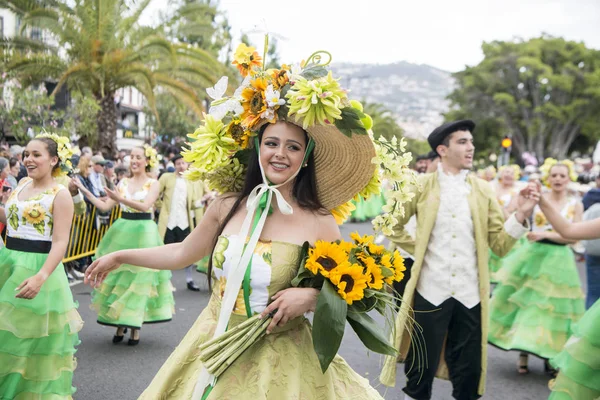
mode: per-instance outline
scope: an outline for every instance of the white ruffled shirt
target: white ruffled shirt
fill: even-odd
[[[440,186],[440,205],[424,258],[420,276],[416,290],[429,302],[437,306],[452,297],[469,309],[480,303],[476,244],[474,234],[473,222],[468,200],[471,188],[466,180],[469,170],[464,170],[456,175],[445,174],[440,163],[438,170],[438,178]],[[517,239],[527,233],[528,229],[518,222],[513,214],[506,222],[504,227],[508,234]]]
[[[187,206],[187,187],[185,179],[181,175],[177,175],[173,196],[172,198],[170,212],[167,227],[168,229],[172,230],[178,227],[182,230],[188,229],[189,225]]]

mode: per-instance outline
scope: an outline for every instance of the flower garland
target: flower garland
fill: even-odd
[[[45,131],[37,135],[35,139],[43,138],[47,138],[53,140],[57,145],[57,152],[59,160],[59,167],[51,173],[55,177],[62,176],[66,175],[74,169],[71,162],[71,158],[74,154],[74,152],[70,145],[70,141],[68,137],[58,135],[54,133],[49,133]]]
[[[574,163],[570,160],[567,159],[559,161],[553,158],[547,158],[539,169],[541,174],[541,179],[545,186],[550,187],[550,184],[548,180],[550,174],[550,170],[557,164],[567,166],[568,170],[569,177],[571,181],[576,182],[578,177],[577,173],[575,171]]]
[[[158,164],[158,155],[156,149],[147,144],[143,144],[146,160],[147,158],[147,163],[151,170],[155,168]]]

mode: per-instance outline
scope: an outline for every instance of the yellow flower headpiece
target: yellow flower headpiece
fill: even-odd
[[[150,169],[154,169],[158,164],[158,157],[156,149],[147,144],[144,144],[145,157],[147,158],[147,163],[150,168]]]
[[[519,181],[521,172],[519,165],[515,164],[511,164],[513,165],[504,165],[500,167],[498,175],[500,180],[502,179],[502,175],[503,171],[509,168],[512,168],[514,173],[514,179]]]
[[[548,179],[550,174],[550,170],[556,165],[563,165],[567,167],[569,172],[569,177],[571,181],[576,182],[578,177],[574,167],[574,163],[570,160],[567,159],[559,161],[553,158],[547,158],[539,169],[540,170],[542,182],[549,187],[550,185]]]
[[[283,65],[279,68],[264,69],[266,53],[261,58],[254,47],[241,44],[235,52],[233,64],[237,67],[243,78],[242,82],[232,95],[226,95],[228,88],[228,78],[224,77],[206,91],[212,100],[208,114],[204,115],[201,126],[188,136],[191,140],[182,152],[183,159],[191,165],[185,175],[187,179],[205,181],[210,189],[221,193],[239,191],[243,185],[247,169],[248,153],[253,145],[253,138],[265,124],[284,120],[301,126],[315,142],[314,134],[343,135],[357,143],[355,136],[363,136],[362,143],[372,143],[375,150],[371,163],[374,171],[370,181],[353,185],[360,186],[353,195],[365,198],[381,195],[382,182],[388,182],[391,189],[383,215],[374,220],[375,228],[389,234],[404,212],[403,203],[410,200],[409,187],[417,181],[408,165],[413,157],[410,153],[405,153],[405,140],[400,138],[387,141],[383,138],[375,139],[372,131],[373,123],[371,117],[364,113],[360,102],[347,98],[348,91],[341,87],[339,80],[326,68],[331,61],[331,55],[325,51],[313,53],[307,60],[295,65]],[[344,200],[328,208],[340,223],[348,217],[354,207],[348,199],[347,194],[343,194]],[[340,175],[340,170],[322,169],[317,180],[329,173]],[[329,143],[315,143],[316,151]],[[335,157],[327,157],[327,163],[336,162]],[[355,189],[350,182],[335,182],[340,185],[346,184]],[[363,154],[369,154],[365,144]]]
[[[68,137],[58,135],[54,133],[49,133],[45,131],[36,136],[35,139],[43,138],[47,138],[53,140],[57,145],[57,152],[59,159],[59,168],[55,169],[52,173],[53,177],[62,176],[68,174],[73,168],[71,161],[71,157],[73,156],[74,152],[70,145],[70,141]]]

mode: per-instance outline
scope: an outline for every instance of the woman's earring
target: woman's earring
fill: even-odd
[[[307,167],[308,165],[306,162],[303,166],[303,167]]]

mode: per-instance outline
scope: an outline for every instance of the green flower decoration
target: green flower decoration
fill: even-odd
[[[199,172],[205,172],[212,171],[226,164],[238,148],[235,140],[228,135],[226,127],[220,120],[216,120],[210,115],[205,114],[203,124],[193,133],[187,136],[194,141],[187,144],[191,147],[185,150],[181,153],[185,161],[191,164],[191,167]]]
[[[286,95],[289,100],[289,116],[295,115],[297,121],[303,118],[303,127],[304,129],[317,124],[322,125],[331,124],[342,118],[341,108],[343,108],[342,102],[347,100],[346,92],[341,88],[337,80],[333,78],[331,71],[326,76],[312,80],[299,76],[291,88]]]

